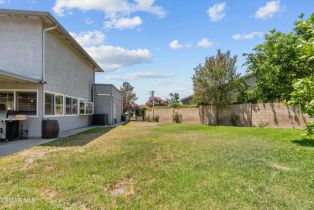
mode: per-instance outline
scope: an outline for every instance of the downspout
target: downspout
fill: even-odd
[[[47,28],[44,28],[42,32],[42,82],[41,80],[42,88],[42,121],[44,118],[45,100],[44,91],[44,86],[46,83],[45,78],[46,80],[45,73],[46,60],[45,56],[46,52],[46,32],[49,31],[57,29],[58,26],[56,24],[55,26]]]

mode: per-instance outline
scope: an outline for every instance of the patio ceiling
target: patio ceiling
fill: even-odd
[[[14,74],[0,69],[0,84],[8,84],[17,83],[21,83],[26,84],[24,83],[31,84],[36,84],[40,83],[40,81],[32,78],[27,77]]]

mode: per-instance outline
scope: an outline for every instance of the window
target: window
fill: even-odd
[[[92,115],[93,113],[93,106],[94,108],[93,103],[89,102],[88,104],[87,102],[86,109],[86,114],[88,115]]]
[[[45,115],[54,115],[54,104],[55,106],[54,99],[54,94],[49,93],[45,93]]]
[[[59,116],[64,114],[64,97],[61,95],[56,94],[52,93],[47,93],[46,91],[45,96],[45,115],[59,115]]]
[[[22,114],[31,115],[37,115],[37,92],[30,92],[24,91],[26,92],[16,92],[16,110]]]
[[[73,115],[77,115],[78,113],[78,99],[72,98],[72,107],[71,114]]]
[[[80,101],[80,115],[82,115],[86,114],[86,102],[84,101]]]
[[[4,111],[13,110],[14,108],[14,93],[12,92],[0,92],[0,111]]]
[[[55,114],[58,115],[63,115],[64,113],[64,97],[61,95],[55,95]]]
[[[66,97],[66,115],[71,115],[71,100],[73,99]]]
[[[66,115],[77,115],[78,113],[78,99],[74,98],[66,97]]]

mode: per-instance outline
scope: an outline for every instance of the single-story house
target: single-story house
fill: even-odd
[[[193,95],[191,95],[186,97],[185,97],[180,100],[180,102],[184,105],[190,105],[194,104],[193,99]]]
[[[108,115],[108,124],[115,124],[121,122],[121,118],[123,110],[123,96],[121,91],[117,89],[114,85],[110,84],[95,84],[93,90],[95,98],[94,97],[95,109],[94,111],[95,115],[104,115],[104,114]]]
[[[247,85],[249,90],[253,90],[255,88],[257,79],[256,78],[256,77],[251,74],[247,74],[247,75],[241,77],[243,80],[244,78],[244,80]],[[185,97],[180,100],[180,102],[184,105],[191,105],[195,104],[193,100],[193,96],[195,95],[192,95]],[[237,88],[236,90],[234,90],[232,94],[234,95],[234,100],[233,98],[234,102],[236,99],[236,95],[238,92]]]
[[[42,121],[49,119],[58,120],[61,132],[90,125],[94,111],[94,99],[93,86],[95,83],[95,73],[104,71],[95,61],[61,25],[50,13],[42,12],[0,9],[0,102],[3,110],[14,110],[27,116],[27,121],[21,121],[22,126],[29,129],[29,137],[42,137]],[[116,119],[120,112],[116,111]]]

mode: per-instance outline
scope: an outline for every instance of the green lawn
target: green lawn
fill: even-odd
[[[301,130],[223,127],[219,126],[211,127],[207,126],[137,123],[131,123],[110,130],[102,128],[91,130],[72,137],[63,139],[10,156],[0,159],[0,208],[19,209],[170,209],[314,209],[314,140],[302,140],[300,136]],[[27,199],[33,199],[29,203]]]

